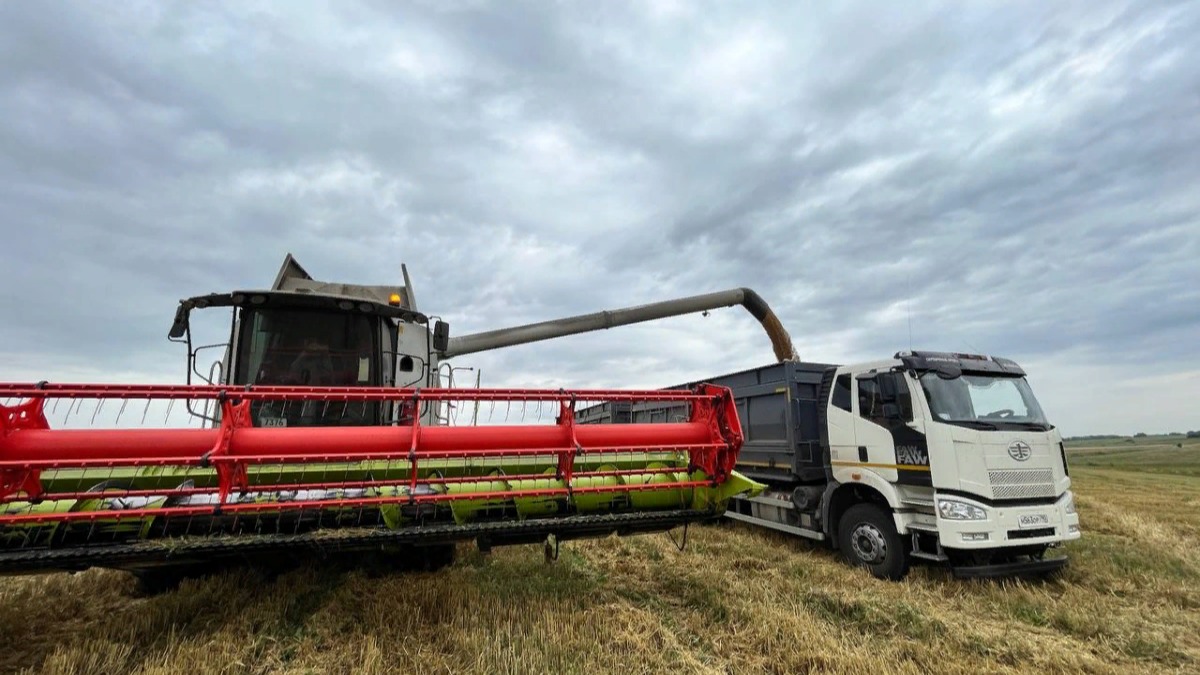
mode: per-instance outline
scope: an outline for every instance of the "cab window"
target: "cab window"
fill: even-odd
[[[345,313],[303,309],[242,309],[239,346],[234,365],[233,383],[252,385],[283,385],[319,387],[334,386],[380,386],[379,319],[372,317]],[[377,424],[380,419],[380,403],[371,401],[314,402],[308,401],[276,400],[252,402],[251,413],[254,426],[352,426]]]
[[[837,376],[834,383],[831,401],[834,406],[848,412],[852,412],[851,389],[851,377],[848,373]]]
[[[878,384],[875,378],[858,379],[858,408],[860,417],[882,424],[882,404]]]
[[[901,373],[880,373],[872,377],[858,379],[858,408],[860,416],[882,426],[891,426],[899,422],[909,422],[913,420],[913,413],[911,397],[905,378]]]

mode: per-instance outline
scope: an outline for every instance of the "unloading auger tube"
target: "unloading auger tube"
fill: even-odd
[[[325,551],[380,550],[390,546],[439,544],[472,538],[487,546],[541,541],[551,534],[560,539],[665,530],[684,523],[719,517],[731,496],[762,489],[733,471],[743,438],[730,390],[705,384],[691,391],[529,390],[90,385],[0,384],[0,489],[0,572],[14,573],[101,566],[142,571],[160,564],[198,563],[247,554],[313,548]],[[256,410],[265,405],[350,406],[388,400],[400,406],[402,424],[385,426],[264,427],[251,424]],[[459,427],[421,425],[420,407],[436,401],[539,403],[557,407],[554,423]],[[66,413],[63,425],[96,419],[103,405],[135,424],[154,401],[170,406],[185,401],[221,409],[217,428],[51,428],[48,419]],[[688,405],[687,419],[652,424],[576,425],[575,409],[598,401],[670,401]]]
[[[576,316],[450,338],[446,349],[440,356],[446,358],[587,332],[738,305],[745,307],[762,325],[770,340],[776,357],[779,361],[799,360],[789,334],[771,308],[759,294],[748,288],[738,288],[717,292]]]

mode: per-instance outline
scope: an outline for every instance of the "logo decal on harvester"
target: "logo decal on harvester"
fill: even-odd
[[[915,445],[897,445],[895,450],[898,464],[903,465],[912,465],[929,466],[929,461],[928,454],[925,448]]]
[[[1014,460],[1021,461],[1025,461],[1029,459],[1032,453],[1031,448],[1027,443],[1018,440],[1013,442],[1008,448],[1008,453]]]

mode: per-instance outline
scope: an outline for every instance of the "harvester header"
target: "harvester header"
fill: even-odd
[[[390,544],[423,545],[474,539],[487,546],[583,536],[665,530],[680,524],[720,516],[729,497],[757,487],[732,471],[743,440],[731,394],[727,388],[703,385],[687,391],[460,389],[356,387],[90,385],[0,384],[0,548],[0,573],[80,568],[96,565],[136,570],[167,563],[294,548],[376,549]],[[423,425],[423,408],[448,403],[546,405],[555,412],[552,424]],[[670,402],[686,407],[687,416],[660,424],[576,425],[575,409],[598,402]],[[122,416],[135,419],[153,404],[172,406],[179,401],[211,411],[219,423],[209,428],[119,428]],[[398,411],[393,425],[361,425],[353,408],[390,403]],[[50,417],[62,412],[64,425],[94,419],[105,406],[117,415],[112,428],[51,428]],[[276,426],[274,420],[293,418],[303,408],[319,408],[319,426]]]

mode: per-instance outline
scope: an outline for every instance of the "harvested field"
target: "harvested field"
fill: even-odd
[[[149,673],[618,672],[830,672],[867,673],[1054,672],[1200,672],[1200,444],[1133,444],[1070,451],[1085,538],[1068,548],[1073,563],[1060,579],[1047,582],[961,582],[937,568],[917,567],[904,583],[881,582],[839,563],[832,553],[798,540],[737,525],[692,528],[686,550],[680,553],[665,535],[566,543],[558,563],[545,564],[540,546],[517,547],[485,556],[463,546],[457,563],[445,572],[371,577],[361,571],[307,567],[268,581],[244,571],[186,582],[179,590],[150,598],[136,598],[129,577],[105,571],[0,580],[0,629],[7,643],[0,670],[57,673]]]

